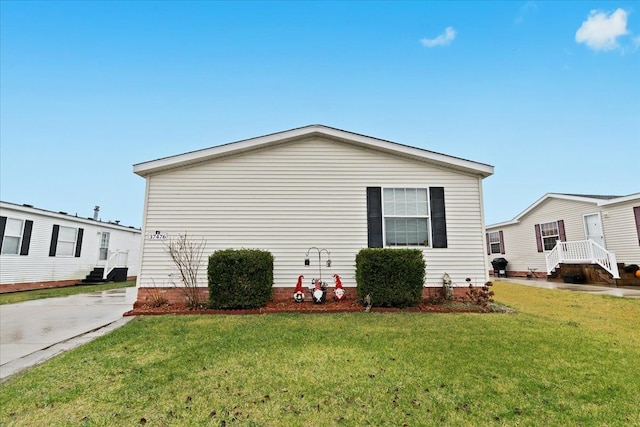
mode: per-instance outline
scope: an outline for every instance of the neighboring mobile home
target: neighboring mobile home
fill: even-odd
[[[494,173],[492,166],[319,125],[318,124],[134,165],[134,172],[146,179],[142,248],[138,298],[141,303],[158,287],[181,286],[166,250],[166,241],[186,233],[190,238],[206,242],[203,262],[199,271],[200,287],[207,289],[207,256],[217,250],[232,248],[254,248],[270,251],[274,257],[274,296],[292,297],[298,275],[305,274],[305,287],[319,275],[319,260],[322,265],[322,279],[330,283],[332,274],[339,274],[345,287],[355,287],[355,256],[360,249],[368,247],[414,247],[423,249],[426,265],[426,287],[441,287],[443,274],[447,272],[458,286],[466,286],[465,277],[482,286],[488,277],[484,246],[482,179]],[[306,255],[310,256],[310,267],[305,267]],[[330,268],[324,263],[331,258]]]
[[[508,262],[506,270],[508,276],[536,275],[541,277],[552,276],[582,276],[589,282],[616,283],[625,266],[640,264],[640,193],[622,196],[582,195],[548,193],[512,220],[486,226],[486,244],[489,261],[496,258],[505,258]],[[560,265],[564,266],[566,273],[561,272]]]
[[[56,212],[35,208],[29,205],[19,205],[0,201],[0,291],[5,292],[16,290],[72,285],[83,280],[101,281],[105,279],[123,281],[128,278],[135,278],[138,268],[141,230],[109,222],[103,222],[95,218],[83,218],[62,212]]]

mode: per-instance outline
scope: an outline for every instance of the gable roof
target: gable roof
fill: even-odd
[[[494,170],[493,166],[439,153],[333,128],[321,125],[311,125],[249,139],[239,141],[146,162],[138,163],[133,166],[133,171],[140,176],[145,177],[151,174],[177,168],[184,167],[222,157],[241,153],[260,148],[274,146],[295,140],[316,136],[324,137],[379,151],[402,156],[436,165],[454,169],[467,173],[478,175],[484,178],[493,174]]]
[[[547,193],[514,218],[512,220],[485,226],[486,229],[509,225],[516,224],[525,216],[537,208],[541,204],[547,200],[552,199],[558,199],[590,203],[594,204],[596,206],[602,206],[626,202],[633,200],[640,200],[640,193],[635,193],[624,196],[602,195],[585,195],[575,194],[553,193]]]

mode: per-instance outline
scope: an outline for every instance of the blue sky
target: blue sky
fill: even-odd
[[[101,205],[101,218],[139,227],[142,223],[144,180],[132,173],[132,164],[311,124],[321,124],[493,165],[496,173],[484,181],[485,211],[487,224],[510,220],[547,192],[623,195],[640,192],[640,4],[632,1],[558,2],[132,2],[31,2],[1,1],[0,12],[0,200],[91,217],[94,205]]]

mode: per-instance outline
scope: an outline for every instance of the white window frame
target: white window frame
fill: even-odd
[[[19,255],[20,253],[24,231],[25,219],[13,218],[7,217],[5,226],[5,230],[3,238],[1,254],[4,255]],[[19,231],[19,235],[10,234],[11,230],[8,225],[10,221],[20,222]],[[7,237],[11,239],[17,239],[17,244],[15,252],[7,252]]]
[[[109,255],[110,233],[111,232],[100,232],[99,258],[99,261],[105,261],[108,259]]]
[[[78,233],[78,228],[64,226],[60,226],[58,232],[58,237],[56,249],[56,256],[65,257],[74,257],[76,248]],[[74,230],[74,236],[73,240],[68,239],[64,239],[63,233],[63,229]],[[63,249],[70,246],[72,251],[69,254],[68,251]],[[61,247],[61,243],[63,244]]]
[[[500,239],[500,234],[499,230],[494,232],[488,232],[490,254],[500,254],[502,253],[501,249],[502,245],[502,243]],[[494,245],[497,245],[497,249],[495,251],[494,249]]]
[[[542,243],[543,252],[548,252],[552,250],[556,245],[558,240],[560,240],[558,221],[551,221],[553,222],[540,223],[540,235]],[[547,242],[549,242],[549,247],[547,250]],[[552,234],[551,231],[555,231],[555,234]],[[555,228],[555,230],[552,229]]]
[[[430,202],[429,197],[429,188],[424,186],[408,185],[396,185],[392,186],[383,186],[382,189],[383,245],[385,247],[407,247],[430,248],[432,243],[431,232]],[[426,220],[426,238],[427,244],[421,243],[392,244],[388,242],[387,229],[387,219],[422,219]],[[405,194],[404,214],[397,214],[388,212],[387,204],[390,202],[385,202],[385,196],[388,191],[393,191],[395,197],[395,191],[403,190]],[[425,214],[418,213],[419,207],[419,202],[416,198],[415,213],[407,213],[408,205],[406,195],[406,190],[419,190],[425,192]],[[407,233],[405,241],[408,241],[408,232],[404,232]],[[417,229],[417,233],[421,232]],[[393,202],[395,204],[395,198]]]

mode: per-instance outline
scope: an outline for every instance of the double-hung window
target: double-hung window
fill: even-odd
[[[540,232],[542,239],[543,247],[544,251],[551,251],[556,246],[556,242],[561,239],[560,238],[558,223],[557,221],[546,223],[540,223]]]
[[[428,191],[424,188],[383,188],[383,207],[385,246],[429,246],[429,212]]]
[[[49,252],[49,256],[53,256],[72,257],[70,256],[81,257],[81,252],[84,229],[64,226],[53,224],[51,243]]]
[[[60,226],[59,228],[57,244],[56,256],[74,256],[76,245],[77,233],[78,229],[70,227]]]
[[[2,241],[1,254],[19,254],[21,246],[21,242],[23,234],[24,221],[20,219],[6,218],[6,221],[4,231],[4,235]]]
[[[490,250],[490,254],[498,254],[502,253],[501,238],[500,231],[495,231],[497,232],[489,232],[488,235],[488,241]]]

